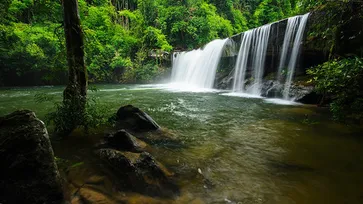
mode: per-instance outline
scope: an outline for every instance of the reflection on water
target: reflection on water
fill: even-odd
[[[176,174],[182,194],[175,202],[180,203],[293,203],[363,203],[363,139],[360,130],[331,122],[326,110],[304,105],[279,105],[268,103],[263,99],[236,97],[232,97],[213,92],[176,92],[161,86],[134,86],[106,85],[97,87],[102,91],[88,93],[91,97],[95,97],[108,106],[110,113],[116,112],[119,107],[131,103],[146,111],[162,126],[167,128],[185,144],[186,148],[159,147],[150,149],[153,155]],[[30,109],[35,111],[40,118],[53,109],[53,102],[61,100],[62,87],[49,87],[45,88],[0,90],[0,115],[19,109]],[[75,161],[84,160],[89,147],[98,141],[100,134],[90,135],[53,143],[57,156]],[[34,95],[39,93],[54,94],[53,101],[44,102],[41,106],[34,102]],[[108,183],[103,188],[111,191]],[[101,130],[101,135],[107,130]],[[81,179],[81,174],[75,177]]]

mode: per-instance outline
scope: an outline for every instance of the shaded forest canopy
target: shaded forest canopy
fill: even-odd
[[[165,52],[197,48],[216,38],[224,38],[267,23],[305,12],[321,3],[308,0],[184,0],[79,0],[80,15],[85,38],[86,63],[91,82],[149,82],[166,73],[169,57],[163,57]],[[67,78],[65,74],[67,70],[61,1],[41,0],[5,0],[0,3],[0,84],[17,85],[21,84],[25,85],[64,84]],[[7,79],[21,77],[19,81],[7,81]],[[157,57],[149,58],[151,51]]]

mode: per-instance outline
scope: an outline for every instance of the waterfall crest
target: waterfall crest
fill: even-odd
[[[216,72],[219,63],[222,55],[224,46],[229,39],[217,39],[207,44],[203,49],[193,50],[188,52],[174,53],[173,60],[172,78],[171,81],[173,83],[178,83],[199,88],[213,88]]]

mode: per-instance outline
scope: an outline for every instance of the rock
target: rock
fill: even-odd
[[[118,110],[116,115],[117,121],[117,127],[120,128],[137,132],[141,132],[154,131],[159,129],[160,127],[150,116],[138,108],[135,107],[131,105],[127,105],[127,106],[122,107]]]
[[[176,135],[172,131],[165,128],[161,128],[157,131],[155,131],[143,133],[135,133],[135,137],[144,141],[151,145],[155,146],[156,147],[164,147],[176,149],[180,148],[184,148],[187,146],[179,139],[178,139]]]
[[[103,176],[94,175],[90,177],[86,180],[86,184],[96,184],[94,185],[100,184],[104,184],[105,180],[105,177]]]
[[[308,166],[300,165],[301,164],[296,164],[288,162],[272,160],[270,160],[268,164],[271,169],[277,170],[277,172],[282,173],[298,171],[305,171],[309,172],[314,171],[314,169]]]
[[[135,152],[142,152],[142,150],[146,145],[145,143],[139,140],[124,130],[119,130],[119,131],[109,134],[105,136],[105,140],[107,145],[114,148],[118,150],[128,151]]]
[[[141,193],[151,196],[162,197],[173,197],[180,194],[178,187],[174,184],[170,178],[171,174],[155,160],[150,154],[145,152],[140,154],[140,153],[123,152],[112,149],[99,149],[96,153],[108,168],[117,178],[117,185],[120,189],[118,190],[131,191]]]
[[[295,101],[298,101],[310,94],[314,91],[314,87],[310,86],[297,85],[293,84],[292,84],[290,90],[290,94],[289,94],[292,99],[293,97]]]
[[[263,97],[272,98],[282,98],[283,96],[283,92],[284,86],[277,81],[272,80],[268,80],[263,82],[261,92]]]
[[[314,91],[314,87],[295,84],[292,84],[290,90],[289,97],[293,99],[298,102],[306,104],[317,104],[320,102],[322,97]],[[284,84],[282,84],[277,81],[272,80],[268,80],[263,82],[261,91],[263,97],[272,98],[283,98]]]
[[[93,204],[116,204],[117,202],[113,200],[106,195],[101,192],[99,192],[87,187],[83,188],[82,187],[79,191],[79,196],[81,201],[83,201],[80,203]]]
[[[228,89],[233,88],[233,83],[234,77],[232,76],[227,76],[221,79],[216,80],[216,86],[215,86],[216,88],[225,90]]]
[[[128,188],[133,189],[138,188],[142,182],[142,177],[138,171],[135,167],[130,159],[125,156],[122,152],[112,149],[101,149],[96,151],[96,153],[102,161],[108,168],[116,174],[120,181],[119,186],[126,189]]]
[[[25,110],[23,111],[17,111],[4,117],[0,117],[0,159],[1,157],[0,167],[1,171],[0,176],[0,203],[6,204],[13,203],[45,203],[53,204],[64,203],[64,196],[60,176],[54,159],[54,155],[46,128],[43,122],[38,119],[33,112]]]
[[[146,152],[143,152],[139,157],[138,159],[134,164],[148,181],[152,181],[153,179],[156,183],[160,183],[162,185],[168,186],[168,176],[169,176],[173,175],[165,169],[167,168],[164,167],[153,158],[152,155]],[[169,187],[173,188],[172,184]]]
[[[323,96],[319,94],[314,91],[311,92],[303,96],[296,101],[302,103],[307,104],[320,104],[323,98]]]

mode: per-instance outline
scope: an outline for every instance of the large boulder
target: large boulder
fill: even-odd
[[[160,126],[147,114],[138,108],[131,105],[127,105],[122,107],[118,110],[116,115],[117,123],[117,127],[120,128],[137,132],[143,132],[159,130]]]
[[[115,182],[117,183],[119,190],[137,192],[151,196],[162,197],[173,197],[179,195],[179,189],[174,183],[171,178],[172,174],[167,171],[165,167],[158,163],[150,154],[145,152],[141,153],[122,152],[114,149],[101,149],[96,151],[96,153],[112,174],[116,176]]]
[[[23,111],[17,111],[9,115],[0,118],[0,159],[1,157],[0,166],[1,171],[0,176],[0,203],[6,204],[15,203],[41,203],[58,204],[64,202],[64,196],[60,176],[54,159],[54,155],[46,128],[43,122],[37,118],[33,112],[25,110]]]

